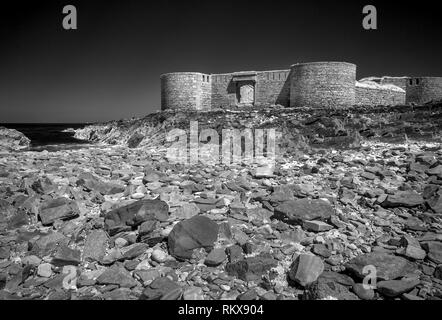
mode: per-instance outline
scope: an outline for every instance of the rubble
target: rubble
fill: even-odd
[[[273,300],[324,299],[330,300],[437,299],[441,298],[442,232],[440,198],[442,194],[442,148],[437,140],[396,140],[368,139],[369,134],[354,124],[365,137],[353,148],[319,147],[311,135],[306,141],[288,137],[281,146],[283,156],[277,158],[271,170],[257,170],[257,165],[235,164],[230,166],[201,164],[174,164],[166,159],[167,144],[147,128],[153,139],[132,138],[130,148],[125,143],[112,145],[99,143],[84,148],[56,151],[10,151],[2,153],[0,163],[0,298],[5,299],[96,299]],[[290,120],[306,130],[321,132],[326,141],[338,136],[336,122],[332,123],[316,111],[302,122],[295,117]],[[367,266],[375,267],[377,282],[372,289],[363,286]],[[374,123],[365,128],[373,132],[399,132],[399,121],[393,126],[382,129]],[[213,118],[224,116],[226,125],[236,126],[229,112],[215,111]],[[285,122],[292,110],[278,110]],[[162,114],[164,124],[179,116]],[[102,143],[116,139],[114,130]],[[266,119],[271,119],[275,111],[268,111]],[[246,124],[250,119],[248,110],[244,116]],[[258,119],[265,110],[253,115]]]

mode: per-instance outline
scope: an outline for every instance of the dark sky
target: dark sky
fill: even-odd
[[[109,120],[142,116],[160,108],[160,75],[167,72],[190,71],[217,73],[247,70],[287,69],[292,63],[331,60],[352,62],[358,64],[358,78],[373,75],[411,75],[442,76],[442,25],[437,3],[424,0],[411,3],[393,0],[383,1],[294,1],[267,0],[263,1],[234,0],[214,1],[205,0],[159,1],[137,0],[103,1],[47,0],[35,2],[9,1],[17,4],[0,4],[0,123],[23,122],[80,122]],[[374,4],[378,10],[378,31],[367,31],[362,28],[362,7],[367,4]],[[62,8],[68,4],[75,5],[78,11],[78,30],[67,31],[62,28]]]

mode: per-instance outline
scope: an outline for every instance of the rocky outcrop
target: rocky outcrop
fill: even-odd
[[[75,138],[95,142],[101,142],[114,145],[125,145],[131,148],[146,147],[170,146],[172,144],[166,141],[166,135],[173,129],[181,129],[189,133],[190,121],[197,121],[199,131],[206,128],[215,129],[221,138],[222,130],[231,128],[242,130],[246,128],[259,129],[268,129],[273,128],[277,130],[277,146],[281,153],[308,150],[312,148],[340,148],[357,147],[363,139],[378,140],[390,142],[402,142],[408,139],[433,139],[438,137],[442,124],[442,103],[434,103],[421,106],[367,107],[361,106],[339,109],[285,108],[274,106],[261,107],[242,109],[238,108],[220,109],[208,111],[187,111],[167,110],[151,114],[143,118],[117,121],[92,125],[76,130]]]
[[[4,150],[8,151],[12,151],[25,149],[30,147],[31,142],[29,138],[28,138],[22,133],[14,129],[9,129],[0,126],[0,151]]]

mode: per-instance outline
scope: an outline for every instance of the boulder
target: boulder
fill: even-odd
[[[52,224],[55,220],[65,220],[73,218],[79,215],[79,208],[76,202],[66,198],[62,197],[54,200],[50,200],[43,203],[40,208],[39,212],[39,216],[41,220],[43,225],[48,225]]]
[[[275,217],[285,220],[289,223],[301,223],[305,221],[320,220],[326,220],[330,218],[333,214],[334,210],[332,206],[329,201],[322,199],[318,199],[314,200],[310,199],[302,199],[298,200],[292,200],[284,202],[275,208],[274,215],[275,213]]]
[[[224,249],[218,248],[216,248],[212,250],[206,258],[205,260],[205,264],[209,266],[215,267],[221,264],[227,259],[227,255],[225,253]]]
[[[438,195],[428,200],[427,201],[428,206],[432,209],[435,213],[440,214],[442,213],[442,196]]]
[[[416,266],[405,258],[382,252],[373,252],[357,256],[346,264],[346,269],[362,280],[367,274],[363,274],[363,269],[367,266],[374,266],[377,272],[376,275],[378,279],[385,280],[393,280],[413,272],[416,270]]]
[[[382,294],[388,297],[393,297],[391,298],[397,297],[404,293],[407,293],[417,286],[420,282],[419,280],[391,280],[387,281],[381,281],[377,283],[377,290]]]
[[[140,299],[145,300],[177,300],[181,297],[183,293],[183,289],[175,282],[167,277],[161,277],[156,279],[144,290]]]
[[[277,266],[277,262],[270,254],[266,253],[261,253],[260,255],[240,260],[234,263],[228,263],[226,266],[226,270],[229,275],[234,276],[244,281],[259,281],[262,277],[265,274],[271,269]]]
[[[298,256],[293,264],[289,273],[289,278],[294,281],[298,284],[304,287],[316,281],[321,274],[323,273],[324,269],[324,265],[322,261],[319,257],[313,255],[307,254],[302,254]]]
[[[62,245],[60,246],[59,246],[55,254],[52,259],[51,263],[56,266],[60,267],[68,265],[79,265],[81,262],[81,252],[78,250],[72,249],[70,248],[66,245]]]
[[[125,188],[124,186],[116,183],[109,182],[105,182],[96,176],[88,172],[80,174],[77,180],[76,184],[85,188],[90,191],[95,191],[103,195],[110,195],[124,192]]]
[[[5,151],[14,151],[29,148],[31,144],[31,140],[22,133],[14,129],[8,129],[4,127],[0,126],[0,150]]]
[[[85,244],[83,251],[83,260],[100,261],[104,258],[108,241],[108,235],[102,230],[94,230],[87,236]]]
[[[210,219],[204,216],[195,216],[190,219],[180,222],[176,224],[168,236],[168,243],[170,254],[176,258],[183,259],[190,259],[192,255],[193,250],[199,248],[205,248],[207,249],[213,247],[214,243],[218,237],[219,226]]]
[[[405,207],[409,208],[416,207],[425,203],[424,198],[418,193],[414,191],[400,191],[392,195],[388,195],[384,202],[383,201],[381,205],[385,208]]]
[[[314,282],[306,288],[303,298],[307,300],[359,300],[357,296],[354,293],[350,292],[349,288],[339,283],[331,281],[325,278],[319,278],[318,281]]]
[[[117,285],[121,287],[128,288],[135,287],[138,283],[125,268],[117,265],[113,265],[113,266],[105,270],[97,279],[97,284],[112,285]]]
[[[426,242],[422,244],[423,249],[427,252],[427,258],[437,264],[442,264],[442,242],[436,241],[429,241],[431,242]]]
[[[152,220],[165,221],[169,218],[169,207],[166,202],[159,200],[154,200],[144,199],[123,207],[112,210],[105,215],[105,226],[108,231],[112,231],[112,229],[119,229],[117,228],[127,226],[135,227],[146,221]]]
[[[142,141],[143,141],[144,137],[145,136],[140,133],[136,132],[128,139],[127,144],[129,148],[137,148]]]

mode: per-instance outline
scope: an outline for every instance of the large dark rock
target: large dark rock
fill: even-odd
[[[81,252],[78,250],[72,249],[70,248],[66,245],[63,245],[59,246],[51,262],[53,265],[61,267],[63,266],[70,265],[79,265],[81,262]]]
[[[129,139],[127,142],[128,147],[130,148],[134,148],[138,147],[140,143],[141,143],[145,136],[137,132],[135,132]]]
[[[183,290],[178,284],[167,277],[161,277],[156,279],[144,290],[140,299],[143,300],[177,300],[183,295]]]
[[[384,295],[388,297],[397,297],[404,293],[408,293],[410,291],[420,283],[420,281],[418,280],[390,280],[388,281],[381,281],[377,283],[377,290]]]
[[[393,280],[413,272],[416,270],[416,266],[404,258],[386,253],[374,252],[361,255],[349,261],[346,265],[346,269],[362,280],[367,274],[363,274],[364,267],[372,265],[376,268],[376,275],[378,279],[385,280]]]
[[[70,240],[61,233],[57,232],[52,232],[42,236],[36,241],[31,250],[31,253],[36,255],[42,257],[52,252],[56,251],[59,246],[63,245],[67,245]]]
[[[322,261],[319,257],[313,255],[307,254],[302,254],[297,257],[293,264],[289,273],[290,279],[294,281],[298,284],[304,287],[316,281],[321,274],[323,273],[324,269],[324,265]]]
[[[119,285],[120,287],[129,288],[135,287],[138,283],[125,268],[117,265],[113,265],[113,266],[105,270],[97,279],[97,284],[112,285]]]
[[[221,264],[227,259],[227,255],[225,254],[225,250],[221,248],[216,248],[211,251],[207,257],[206,256],[205,263],[206,265],[215,267]]]
[[[211,248],[218,237],[219,226],[210,219],[204,216],[195,216],[188,220],[180,222],[174,226],[168,237],[168,243],[170,254],[175,257],[181,259],[187,259],[191,258],[193,250],[199,248]]]
[[[304,293],[304,299],[307,300],[359,300],[357,296],[354,293],[350,292],[349,288],[337,282],[334,282],[326,278],[319,278],[318,280],[307,287]]]
[[[48,178],[47,177],[43,178],[40,178],[34,181],[34,182],[31,187],[35,192],[42,194],[49,194],[58,188],[57,187],[54,183],[53,185],[52,181]]]
[[[327,200],[319,199],[314,200],[310,199],[301,199],[299,200],[292,200],[284,202],[275,208],[275,217],[285,220],[289,223],[301,223],[305,221],[318,220],[326,220],[330,218],[334,212],[334,210],[332,206]]]
[[[353,279],[350,276],[343,274],[331,271],[324,271],[320,276],[318,279],[324,278],[325,279],[332,282],[336,282],[343,285],[348,287],[352,287],[355,283]]]
[[[148,245],[144,243],[136,243],[124,249],[128,249],[126,250],[121,258],[121,260],[129,260],[137,258],[137,257],[146,252]]]
[[[80,174],[76,183],[78,186],[82,186],[90,191],[95,191],[104,195],[110,195],[118,193],[124,192],[125,188],[124,186],[116,183],[109,182],[105,182],[96,176],[88,172]]]
[[[385,208],[406,207],[410,208],[418,206],[424,204],[424,198],[418,193],[414,191],[399,191],[393,195],[389,195],[386,199],[381,205]]]
[[[43,225],[48,225],[52,224],[55,220],[65,220],[70,219],[79,215],[79,210],[78,206],[76,202],[66,198],[62,197],[54,200],[50,200],[45,202],[41,205],[39,215]]]
[[[295,200],[294,193],[294,185],[284,185],[280,186],[274,187],[274,191],[269,200],[273,203],[281,203],[286,201]]]
[[[442,264],[442,242],[436,241],[429,241],[431,242],[426,242],[422,244],[423,249],[427,252],[427,258],[437,264]]]
[[[159,200],[152,200],[144,199],[123,207],[115,209],[107,213],[105,217],[105,225],[107,230],[111,231],[114,229],[120,229],[120,227],[128,226],[135,227],[146,221],[152,220],[165,221],[169,218],[169,207],[166,202]]]
[[[243,260],[240,260],[234,263],[228,263],[226,266],[226,270],[230,276],[234,276],[244,281],[259,281],[263,275],[267,273],[271,268],[277,267],[277,262],[270,254],[266,253],[261,253],[260,255],[253,257],[247,258]]]
[[[442,196],[438,195],[428,200],[427,201],[428,206],[432,209],[435,213],[440,214],[442,213]]]

